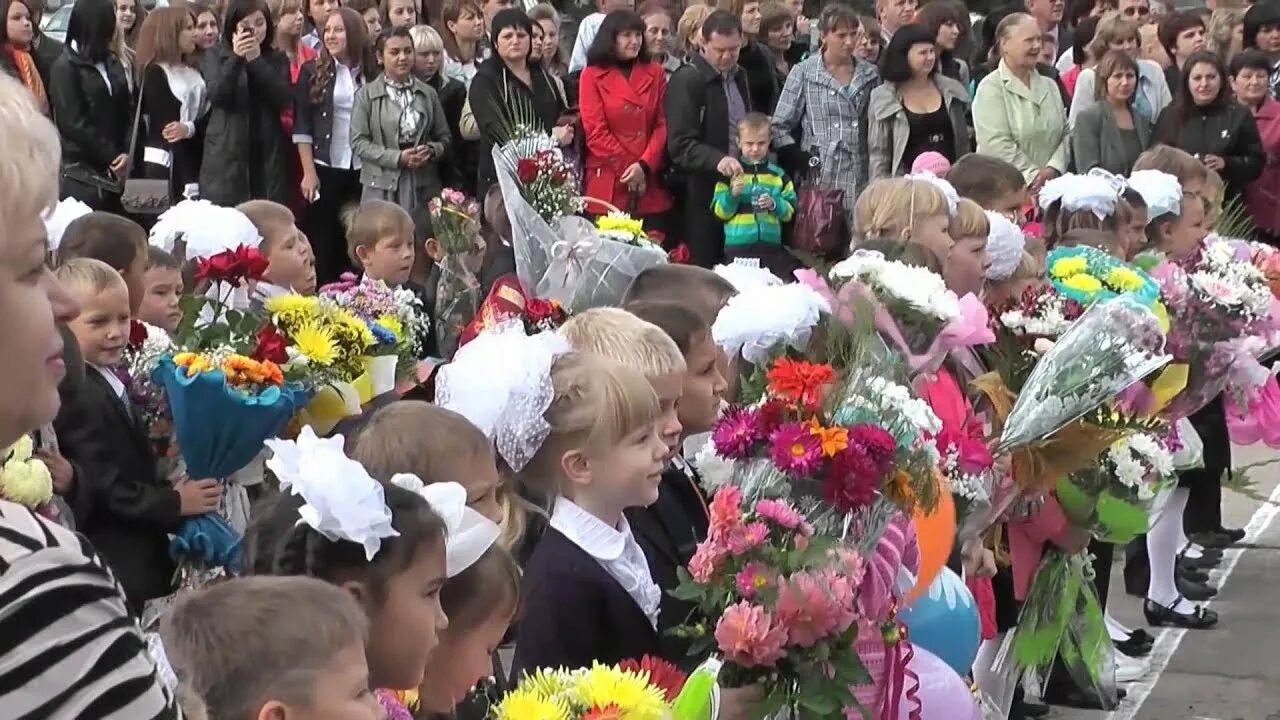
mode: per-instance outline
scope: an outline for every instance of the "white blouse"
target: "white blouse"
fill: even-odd
[[[477,72],[477,65],[474,61],[469,63],[463,63],[451,57],[446,53],[444,56],[444,74],[446,78],[456,79],[469,89],[472,80],[475,76]]]
[[[206,103],[207,97],[206,83],[199,71],[187,65],[179,65],[159,64],[165,73],[170,90],[180,104],[179,121],[186,125],[190,134],[194,135],[194,127],[196,120],[200,118],[208,108]]]
[[[648,563],[625,518],[621,519],[617,529],[612,527],[566,498],[558,498],[549,524],[597,561],[632,598],[656,630],[661,596],[661,591],[651,577]]]
[[[334,62],[334,80],[332,130],[330,137],[329,160],[329,167],[344,169],[357,169],[361,167],[359,158],[354,155],[350,141],[351,120],[355,95],[360,83],[351,68],[339,62]]]

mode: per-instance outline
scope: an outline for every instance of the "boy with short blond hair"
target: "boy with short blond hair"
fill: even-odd
[[[269,200],[252,200],[241,204],[235,208],[252,222],[262,239],[258,249],[269,261],[261,283],[257,283],[256,292],[262,299],[292,292],[304,295],[314,295],[317,281],[314,254],[307,237],[297,228],[294,214],[288,207]]]
[[[798,200],[794,185],[785,170],[769,161],[771,134],[770,118],[762,113],[752,112],[743,117],[737,127],[738,143],[742,156],[743,173],[716,184],[712,201],[712,211],[724,223],[725,255],[728,259],[754,259],[780,277],[787,277],[799,265],[782,246],[782,227],[793,219]]]
[[[218,720],[258,720],[262,718],[323,717],[326,709],[350,720],[375,720],[383,716],[381,708],[367,686],[368,670],[364,646],[369,631],[366,613],[348,591],[337,585],[307,577],[255,576],[235,579],[182,595],[162,623],[160,632],[165,652],[178,678],[192,687],[206,705],[209,717]]]
[[[346,236],[349,257],[362,269],[366,277],[381,280],[392,286],[401,286],[409,282],[415,258],[414,235],[414,224],[410,214],[397,204],[381,200],[367,200],[348,212],[345,218]]]

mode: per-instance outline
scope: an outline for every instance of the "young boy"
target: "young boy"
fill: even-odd
[[[393,203],[380,200],[367,200],[349,212],[345,219],[348,254],[367,277],[383,281],[391,286],[400,286],[409,283],[415,257],[413,220],[404,209]]]
[[[184,288],[181,265],[173,255],[160,248],[149,247],[147,253],[147,265],[144,277],[145,292],[137,314],[137,319],[143,322],[173,333],[181,322],[182,314],[180,303]]]
[[[293,292],[303,295],[313,295],[316,291],[316,275],[314,254],[307,237],[297,228],[293,212],[283,205],[267,200],[253,200],[241,204],[235,208],[252,222],[262,239],[259,250],[267,259],[269,263],[262,282],[257,284],[257,300]]]
[[[1024,221],[1023,210],[1027,200],[1027,185],[1022,173],[1010,163],[990,156],[971,153],[960,158],[950,169],[947,179],[955,188],[960,197],[968,198],[979,204],[982,208],[1003,215],[1019,225]]]
[[[382,708],[368,686],[368,669],[364,646],[368,631],[368,617],[352,595],[337,585],[307,577],[262,577],[239,578],[183,595],[163,621],[161,632],[165,653],[179,679],[190,685],[207,707],[208,717],[220,720],[260,720],[264,718],[340,718],[344,720],[377,720],[383,717]]]
[[[113,214],[95,211],[76,219],[67,226],[57,253],[59,264],[75,258],[89,258],[101,261],[116,271],[123,279],[128,289],[130,311],[136,314],[145,296],[145,273],[147,266],[148,236],[141,226],[129,219]]]
[[[720,310],[738,292],[731,283],[711,270],[693,265],[677,264],[662,264],[641,271],[629,287],[623,300],[623,305],[651,301],[676,303],[692,310],[709,326],[713,324]]]
[[[753,111],[738,122],[738,142],[742,155],[743,173],[732,178],[727,182],[718,182],[711,202],[716,217],[725,222],[725,254],[728,259],[746,258],[755,259],[780,277],[788,278],[798,265],[782,246],[782,224],[790,222],[794,215],[797,197],[791,180],[781,168],[768,161],[771,137],[769,116]]]
[[[129,291],[120,275],[103,262],[80,257],[63,263],[56,274],[82,311],[69,325],[86,364],[86,377],[72,406],[77,410],[70,416],[65,406],[53,423],[64,454],[74,467],[79,493],[87,493],[87,501],[77,507],[76,527],[92,541],[120,581],[132,610],[139,613],[146,600],[170,594],[174,567],[168,553],[168,534],[176,531],[183,517],[216,510],[222,490],[215,480],[182,480],[174,486],[157,476],[155,457],[129,394],[129,379],[118,366],[129,338],[130,322]]]

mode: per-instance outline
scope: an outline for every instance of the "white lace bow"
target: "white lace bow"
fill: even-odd
[[[494,544],[500,533],[500,527],[467,505],[467,492],[461,484],[454,482],[425,484],[414,474],[396,474],[389,480],[392,484],[420,495],[444,521],[446,528],[446,565],[448,577],[455,577],[472,565]]]

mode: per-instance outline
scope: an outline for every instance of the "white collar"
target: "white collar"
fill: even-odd
[[[618,560],[623,554],[630,531],[625,517],[621,519],[618,528],[611,527],[570,500],[562,497],[556,500],[550,523],[551,526],[563,534],[572,542],[593,557],[602,562],[610,562]]]
[[[255,295],[263,300],[275,297],[291,294],[293,290],[264,280],[260,280],[255,285]]]
[[[124,399],[126,389],[124,384],[113,370],[94,365],[89,365],[95,370],[104,378],[118,398]]]

